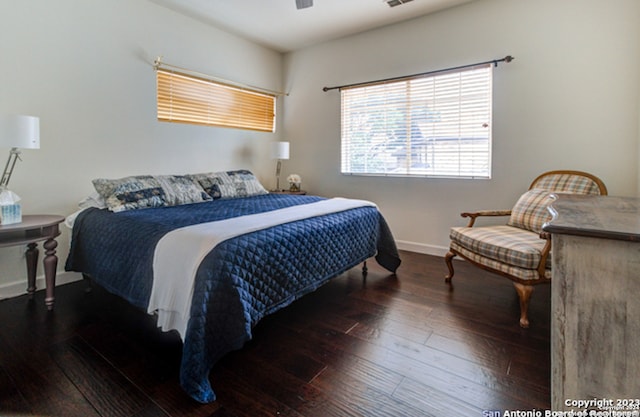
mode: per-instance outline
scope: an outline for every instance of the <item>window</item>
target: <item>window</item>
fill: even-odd
[[[435,75],[409,77],[405,79],[379,82],[341,89],[342,136],[341,167],[344,174],[485,178],[491,178],[491,138],[492,64],[483,64],[466,69],[442,72]]]
[[[195,124],[270,132],[275,132],[275,114],[276,96],[248,89],[232,86],[182,73],[157,68],[157,116],[159,121]]]

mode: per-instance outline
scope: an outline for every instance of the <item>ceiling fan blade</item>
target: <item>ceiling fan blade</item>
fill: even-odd
[[[296,0],[296,5],[297,9],[302,9],[307,8],[313,6],[313,0]]]

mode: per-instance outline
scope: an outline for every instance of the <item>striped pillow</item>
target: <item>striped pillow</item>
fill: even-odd
[[[518,201],[512,209],[510,218],[507,224],[510,226],[516,227],[539,233],[542,231],[543,224],[551,220],[551,215],[547,209],[548,206],[553,200],[548,190],[534,188],[528,191],[521,196]]]

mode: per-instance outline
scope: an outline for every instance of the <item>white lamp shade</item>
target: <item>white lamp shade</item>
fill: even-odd
[[[38,149],[40,146],[39,117],[20,115],[0,115],[0,146],[13,148],[32,149]]]
[[[289,142],[282,141],[280,142],[273,142],[272,144],[271,155],[272,159],[285,159],[285,160],[289,159]]]

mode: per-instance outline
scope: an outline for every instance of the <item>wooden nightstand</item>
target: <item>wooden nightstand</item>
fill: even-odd
[[[307,193],[307,191],[302,190],[298,191],[280,190],[276,190],[272,191],[269,191],[269,193],[276,194],[280,194],[299,195],[306,195]]]
[[[64,217],[56,215],[22,215],[22,223],[0,225],[0,247],[13,246],[27,244],[26,257],[28,286],[27,291],[31,299],[36,290],[35,281],[38,253],[37,242],[44,241],[45,256],[43,260],[46,286],[45,304],[49,310],[53,310],[56,271],[58,259],[56,253],[57,243],[55,239],[60,233],[59,224],[64,221]]]

